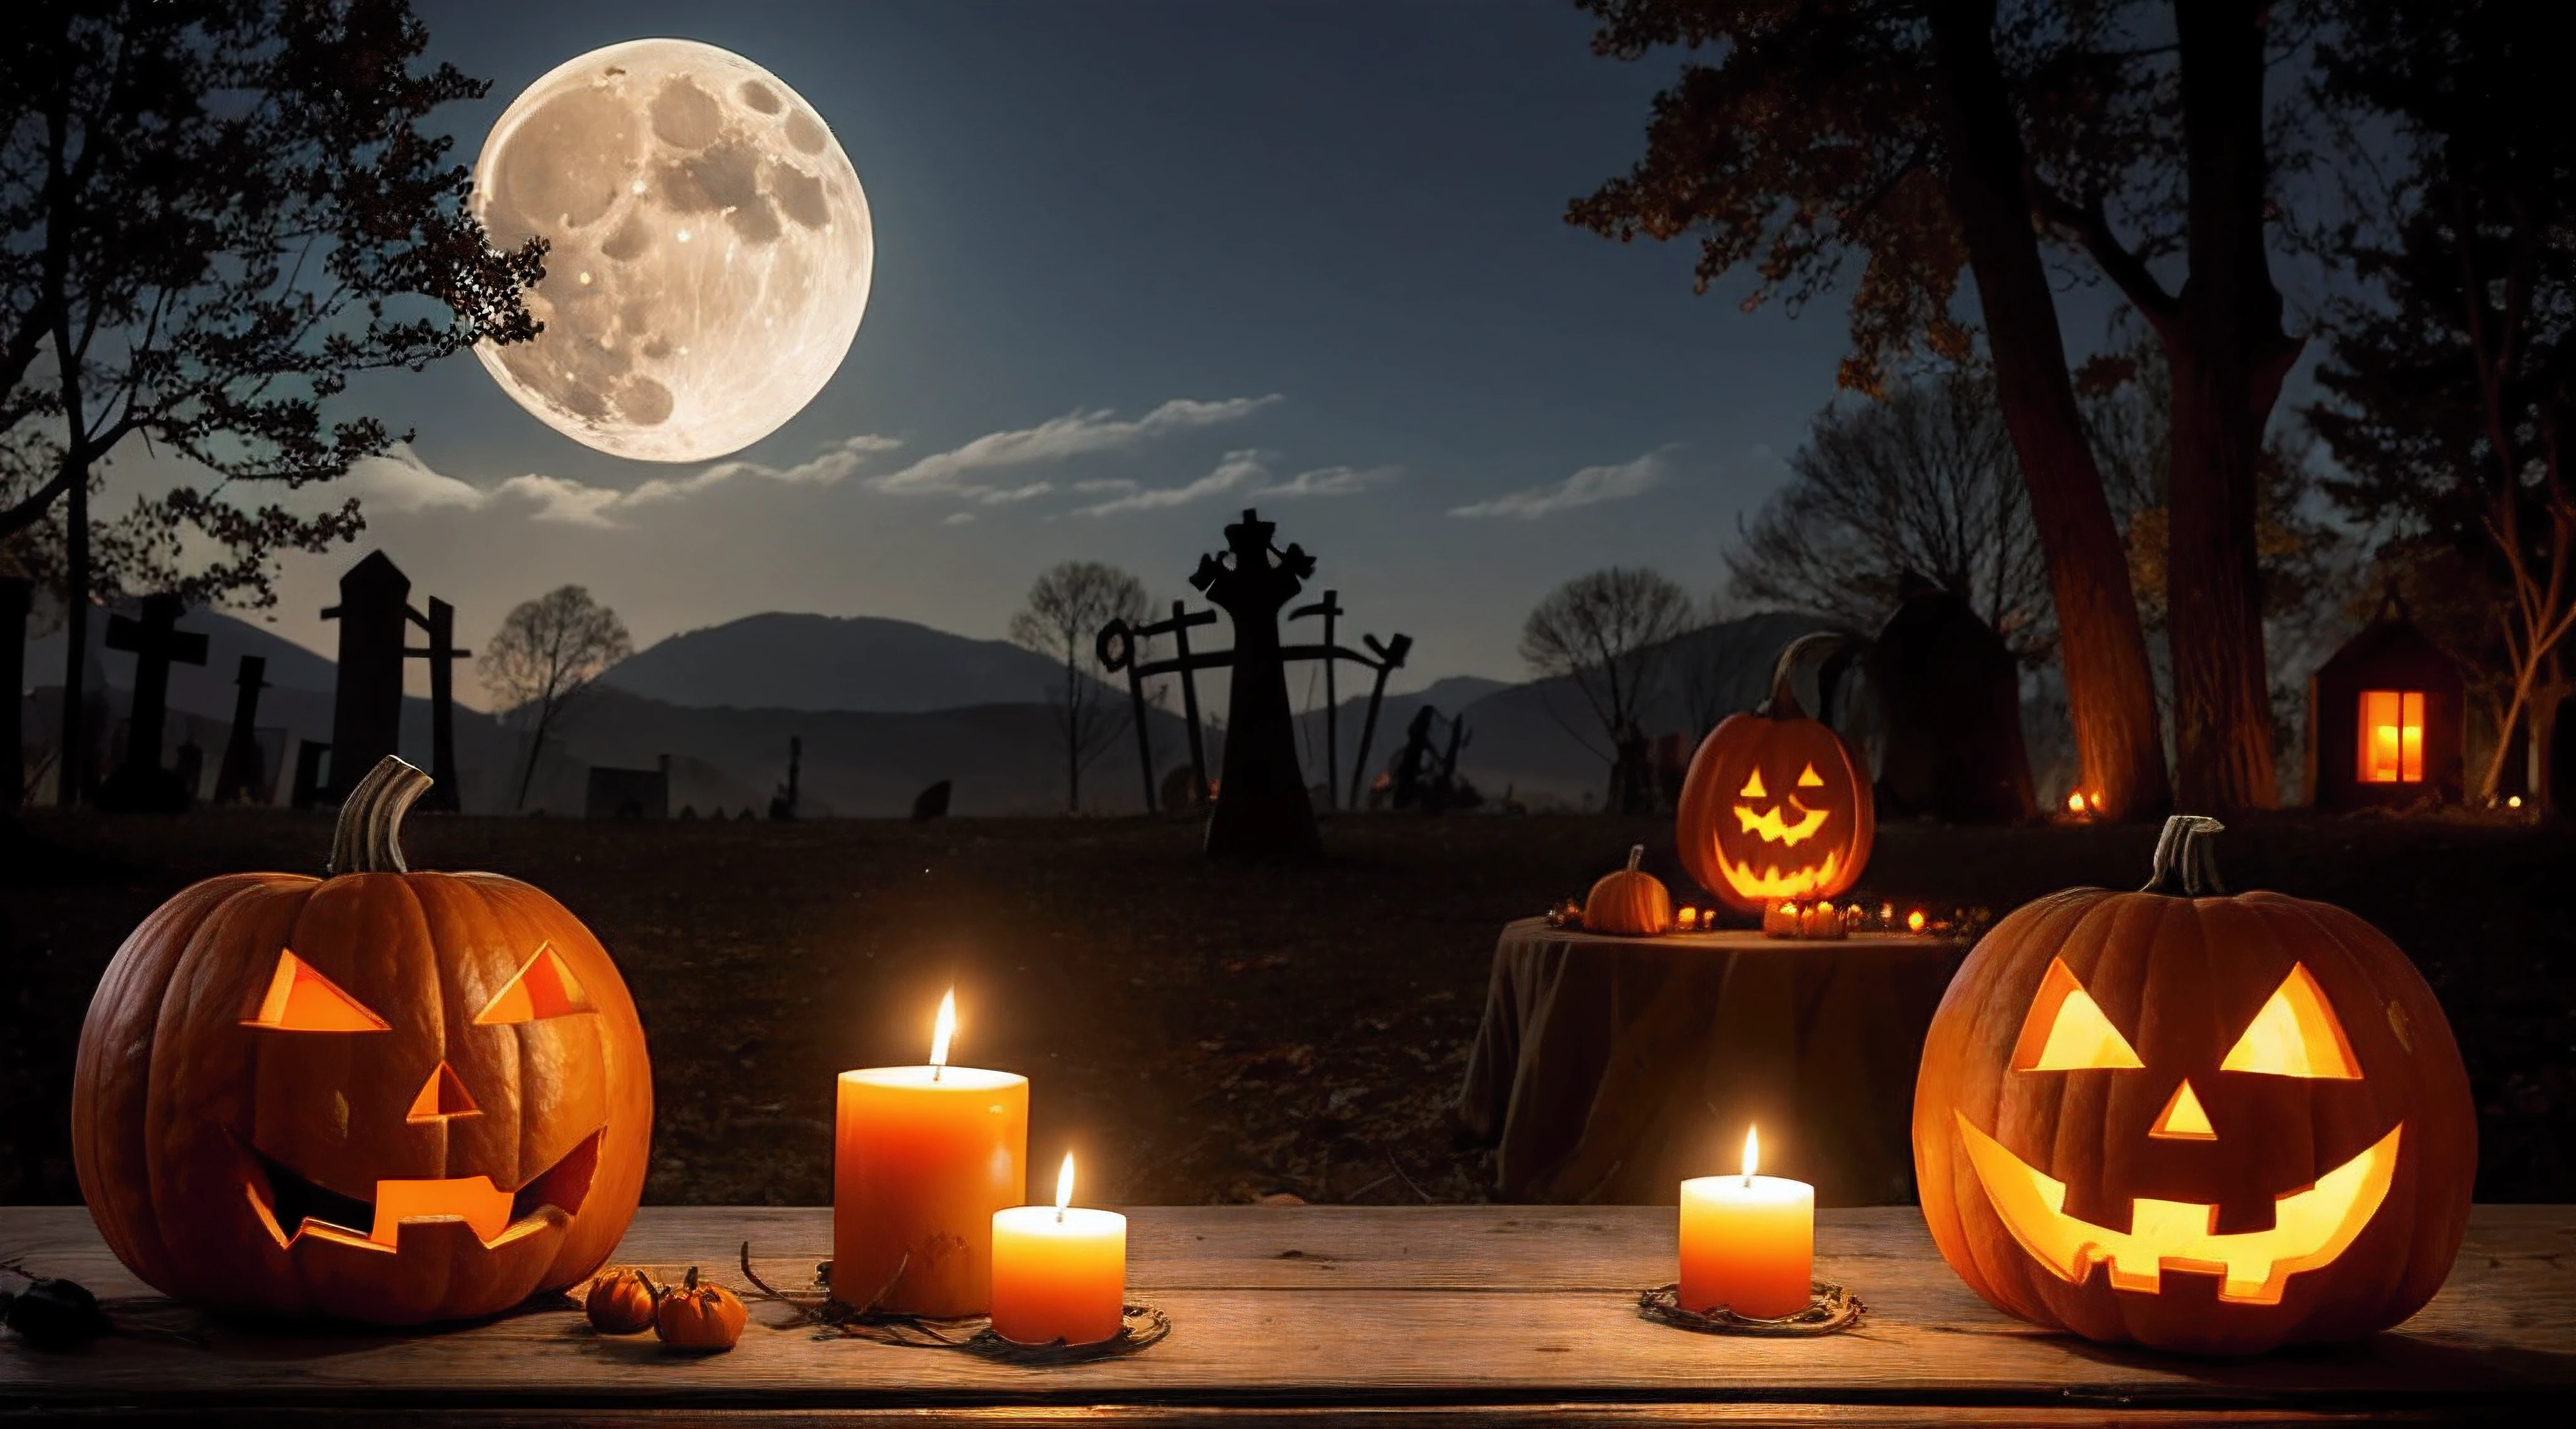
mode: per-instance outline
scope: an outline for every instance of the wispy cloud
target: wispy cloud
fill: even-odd
[[[1263,499],[1292,499],[1334,497],[1359,494],[1371,488],[1397,479],[1403,473],[1399,467],[1354,468],[1346,466],[1331,466],[1302,472],[1281,483],[1265,488],[1258,493]]]
[[[1153,510],[1183,505],[1247,489],[1266,479],[1267,471],[1257,451],[1230,451],[1211,472],[1179,487],[1137,488],[1102,502],[1074,509],[1073,515],[1103,517],[1132,511]]]
[[[684,476],[652,478],[630,489],[600,486],[548,474],[526,473],[486,488],[434,470],[406,443],[354,464],[343,489],[357,496],[368,509],[397,515],[439,509],[478,510],[507,502],[533,506],[532,519],[598,527],[616,527],[620,516],[640,508],[690,499],[742,478],[764,479],[790,485],[831,486],[849,479],[872,456],[900,447],[898,439],[860,434],[840,441],[807,461],[780,468],[744,460],[720,462]]]
[[[893,495],[951,494],[980,499],[993,490],[988,473],[1135,448],[1162,437],[1238,421],[1282,399],[1276,395],[1215,400],[1172,399],[1133,420],[1118,419],[1107,409],[1069,413],[1033,427],[989,433],[951,450],[926,456],[894,472],[868,479],[869,487]]]
[[[1114,479],[1077,483],[1072,489],[1080,494],[1109,495],[1110,499],[1075,508],[1070,515],[1098,517],[1181,506],[1217,497],[1239,494],[1255,500],[1291,499],[1352,495],[1396,477],[1400,470],[1393,467],[1362,469],[1339,466],[1308,470],[1281,482],[1271,482],[1265,454],[1254,450],[1232,451],[1208,474],[1178,486],[1150,488],[1128,479]]]
[[[1676,448],[1668,446],[1621,464],[1586,467],[1562,480],[1450,509],[1449,516],[1471,519],[1501,518],[1535,520],[1571,509],[1637,497],[1661,484],[1670,475],[1668,457]]]

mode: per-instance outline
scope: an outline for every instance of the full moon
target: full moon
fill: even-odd
[[[868,203],[849,159],[811,105],[765,69],[721,48],[682,39],[644,39],[602,48],[565,63],[536,81],[509,106],[486,139],[475,168],[473,206],[495,245],[507,251],[536,236],[549,241],[545,278],[526,300],[545,330],[531,342],[474,349],[500,387],[546,424],[595,449],[633,459],[680,462],[722,457],[770,434],[801,410],[832,377],[853,341],[870,292],[874,243]]]

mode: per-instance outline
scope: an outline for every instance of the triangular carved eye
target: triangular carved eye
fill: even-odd
[[[1798,787],[1805,788],[1823,787],[1825,781],[1817,772],[1813,764],[1809,763],[1803,769],[1797,781]]]
[[[1748,779],[1739,792],[1739,797],[1749,799],[1758,799],[1767,797],[1767,792],[1758,768],[1750,772]]]
[[[596,1011],[581,984],[560,955],[544,943],[474,1019],[476,1025],[505,1025]]]
[[[2010,1065],[2014,1071],[2056,1071],[2090,1069],[2138,1069],[2144,1064],[2061,959],[2053,959],[2020,1033]]]
[[[2221,1070],[2314,1079],[2360,1080],[2361,1073],[2343,1032],[2314,977],[2299,963],[2270,997],[2222,1061]]]
[[[281,951],[268,988],[254,1014],[242,1025],[284,1031],[357,1033],[389,1031],[389,1023],[286,949]]]

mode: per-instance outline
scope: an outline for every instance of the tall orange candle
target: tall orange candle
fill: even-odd
[[[1746,1318],[1776,1318],[1800,1313],[1809,1305],[1813,1252],[1813,1187],[1807,1183],[1755,1174],[1759,1142],[1749,1129],[1741,1175],[1693,1178],[1681,1182],[1679,1304],[1686,1309],[1705,1312],[1721,1305]]]
[[[1024,1344],[1091,1344],[1114,1337],[1123,1326],[1125,1294],[1126,1217],[1113,1212],[1070,1206],[1074,1169],[1073,1157],[1068,1153],[1060,1173],[1054,1206],[1018,1206],[996,1212],[992,1219],[992,1328],[1001,1338]]]
[[[855,1305],[877,1295],[876,1307],[899,1313],[950,1317],[981,1313],[990,1307],[992,1215],[1023,1199],[1028,1107],[1028,1080],[1015,1074],[945,1065],[955,1022],[953,991],[940,1004],[929,1065],[855,1070],[839,1074],[836,1125],[832,1285],[837,1295]]]

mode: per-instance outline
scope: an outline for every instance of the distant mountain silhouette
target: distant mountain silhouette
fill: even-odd
[[[895,619],[770,612],[669,637],[614,667],[601,678],[605,685],[677,707],[912,713],[990,704],[1041,702],[1062,668],[1052,661],[1001,640],[978,640]]]

